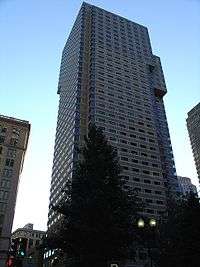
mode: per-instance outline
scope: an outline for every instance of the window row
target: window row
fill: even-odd
[[[19,139],[17,138],[12,137],[11,139],[10,137],[9,143],[10,145],[15,146],[18,144]],[[1,135],[0,138],[0,144],[3,144],[5,142],[6,138],[6,137]]]
[[[9,192],[8,191],[0,190],[0,200],[8,200],[9,196]]]
[[[143,165],[146,166],[154,167],[155,168],[159,168],[159,165],[157,163],[153,163],[148,161],[143,161],[133,158],[129,158],[124,156],[120,156],[120,159],[123,161],[130,162]],[[144,173],[146,174],[150,174],[150,172],[148,173]]]
[[[135,173],[140,173],[144,175],[159,177],[162,177],[162,175],[158,172],[147,170],[136,168],[137,167],[131,168],[129,166],[129,170],[131,170]],[[127,170],[127,166],[122,166],[124,170]],[[121,157],[121,159],[124,161],[122,158],[126,158],[125,157]],[[127,179],[129,179],[129,176],[126,176]]]

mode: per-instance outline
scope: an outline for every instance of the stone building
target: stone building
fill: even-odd
[[[0,266],[4,266],[5,259],[6,259],[10,241],[12,227],[15,209],[16,200],[19,180],[20,175],[22,171],[24,160],[25,154],[27,147],[29,136],[30,129],[30,125],[28,121],[18,119],[0,115]]]

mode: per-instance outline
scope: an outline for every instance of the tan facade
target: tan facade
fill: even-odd
[[[20,175],[22,171],[25,153],[27,148],[28,141],[30,129],[30,125],[28,121],[21,120],[0,115],[0,267],[1,263],[5,259],[9,245],[12,227],[15,209],[16,200],[19,180]]]
[[[33,229],[33,224],[30,224],[30,223],[26,225],[22,228],[19,228],[15,230],[12,234],[11,238],[12,240],[21,239],[25,239],[27,240],[26,245],[26,254],[28,257],[30,253],[31,256],[31,252],[32,254],[34,248],[38,246],[41,242],[42,238],[45,236],[45,232],[43,231]]]

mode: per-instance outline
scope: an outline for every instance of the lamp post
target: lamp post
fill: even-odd
[[[151,248],[150,244],[149,239],[153,239],[152,236],[152,231],[154,235],[154,231],[157,225],[157,221],[153,218],[146,220],[145,220],[142,218],[140,218],[137,222],[137,227],[142,230],[146,230],[151,232],[151,234],[150,238],[146,236],[147,241],[148,255],[149,256],[151,265],[149,266],[153,267],[153,264],[151,252],[150,253]],[[148,231],[147,233],[149,234]]]

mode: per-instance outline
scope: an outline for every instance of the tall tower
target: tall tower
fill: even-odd
[[[199,181],[200,183],[200,103],[197,104],[197,105],[188,112],[187,125],[188,130],[191,144],[194,158],[197,172]]]
[[[30,125],[28,121],[12,118],[5,116],[0,115],[0,266],[4,266],[6,258],[10,240],[15,208],[17,193],[19,178],[22,171],[25,153],[27,148],[28,141],[30,129]]]
[[[87,133],[89,124],[94,123],[102,128],[110,143],[117,148],[120,161],[123,171],[123,177],[126,181],[126,187],[133,187],[137,189],[140,197],[147,203],[146,215],[155,217],[160,216],[165,208],[167,194],[179,192],[176,173],[164,105],[163,98],[167,91],[159,57],[153,56],[147,28],[124,18],[89,4],[83,3],[63,51],[58,86],[58,93],[60,97],[57,125],[50,197],[50,204],[57,204],[62,197],[62,193],[66,180],[72,177],[74,163],[78,157],[76,148],[83,144],[83,138]],[[49,212],[48,227],[53,226],[60,217],[50,208]]]
[[[188,177],[178,176],[178,178],[177,176],[178,180],[180,191],[183,195],[186,195],[190,193],[197,194],[197,189],[195,185],[193,184],[192,183],[190,178]]]

